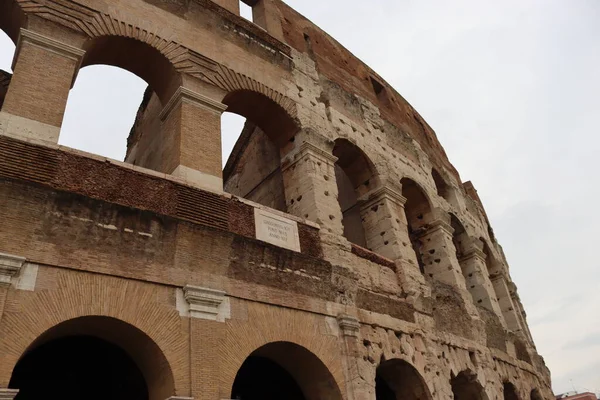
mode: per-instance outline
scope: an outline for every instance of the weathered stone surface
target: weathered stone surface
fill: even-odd
[[[267,359],[287,372],[307,400],[320,398],[358,400],[400,398],[408,400],[466,398],[498,400],[513,392],[519,399],[552,399],[549,372],[535,349],[520,299],[474,186],[461,181],[429,125],[394,89],[331,37],[279,0],[243,0],[253,8],[254,23],[240,17],[238,0],[53,0],[43,1],[7,0],[0,3],[0,26],[18,45],[13,76],[0,72],[0,251],[4,260],[0,290],[0,398],[13,398],[23,381],[20,363],[43,346],[79,334],[120,346],[143,376],[150,400],[247,398],[236,383],[247,362]],[[81,66],[112,64],[142,77],[149,85],[129,138],[125,163],[56,146],[67,96]],[[222,174],[220,115],[225,109],[249,120]],[[254,365],[249,368],[251,381],[281,382]],[[284,391],[279,398],[295,398]]]

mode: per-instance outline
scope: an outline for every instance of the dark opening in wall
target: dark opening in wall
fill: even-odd
[[[384,86],[378,81],[372,77],[370,77],[370,80],[373,87],[374,91],[377,96],[380,96],[385,90]]]
[[[448,185],[443,178],[439,172],[434,168],[433,168],[431,173],[435,184],[438,195],[448,200],[450,190]]]
[[[370,191],[376,184],[375,180],[376,176],[373,164],[363,152],[357,146],[345,139],[336,139],[333,153],[338,159],[335,165],[336,182],[338,187],[338,200],[343,216],[342,222],[344,229],[344,235],[349,241],[362,247],[367,248],[367,241],[361,215],[360,205],[358,199],[363,195]]]

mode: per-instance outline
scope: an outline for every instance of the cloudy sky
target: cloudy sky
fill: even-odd
[[[598,255],[600,216],[595,207],[600,191],[596,156],[600,157],[600,1],[596,0],[287,0],[290,5],[318,24],[384,77],[421,113],[434,129],[463,180],[474,181],[511,266],[511,272],[525,306],[537,346],[552,371],[554,390],[558,393],[575,389],[600,392],[600,263]],[[69,101],[60,143],[117,159],[123,159],[126,140],[146,83],[119,69],[98,66],[82,69]],[[224,160],[233,145],[241,120],[227,117],[224,124]],[[4,36],[0,40],[0,68],[9,69],[14,47]]]

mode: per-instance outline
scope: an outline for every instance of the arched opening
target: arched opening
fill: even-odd
[[[402,191],[402,195],[407,199],[404,207],[410,240],[421,272],[425,273],[425,267],[422,260],[421,245],[419,238],[422,233],[426,230],[431,217],[431,205],[423,190],[412,180],[408,178],[401,179]]]
[[[299,400],[317,400],[321,399],[336,400],[342,400],[340,391],[333,377],[325,365],[313,353],[298,345],[287,342],[274,342],[261,347],[252,353],[244,362],[236,375],[232,388],[231,398],[246,400],[278,400],[282,399]]]
[[[10,387],[20,389],[17,400],[52,399],[117,399],[148,400],[148,393],[146,383],[139,369],[128,355],[120,348],[106,341],[90,336],[73,336],[54,340],[38,347],[24,356],[15,369]]]
[[[7,0],[0,5],[0,111],[4,102],[12,76],[12,64],[14,57],[19,30],[24,20],[23,14],[17,3],[13,1]]]
[[[121,161],[125,159],[129,134],[132,132],[138,110],[148,84],[136,75],[120,68],[103,65],[92,65],[80,70],[75,84],[69,94],[59,140],[59,144],[105,157]]]
[[[376,371],[375,386],[376,396],[376,400],[432,400],[431,395],[424,380],[417,370],[407,362],[399,359],[394,359],[383,362],[379,365]]]
[[[530,396],[530,400],[543,400],[543,398],[540,392],[537,388],[535,388],[531,391]]]
[[[19,390],[16,400],[23,400],[43,398],[48,399],[108,399],[162,400],[174,395],[174,381],[168,362],[159,348],[145,333],[130,325],[114,318],[93,316],[78,318],[61,323],[47,331],[31,344],[14,368],[9,388]]]
[[[463,371],[451,379],[451,384],[454,400],[487,400],[488,398],[481,384],[477,380],[475,374],[470,371]]]
[[[448,185],[443,178],[439,172],[434,168],[433,168],[431,172],[436,188],[436,190],[439,196],[447,200],[449,199],[450,189]]]
[[[2,108],[12,77],[12,67],[11,65],[15,50],[15,46],[11,39],[2,31],[0,31],[0,109]]]
[[[83,47],[86,52],[74,85],[69,95],[62,126],[59,143],[67,146],[164,172],[161,167],[163,154],[158,147],[163,144],[156,140],[160,129],[159,114],[181,82],[179,75],[167,58],[149,44],[130,38],[115,36],[102,36],[88,40]]]
[[[361,211],[358,199],[363,195],[376,188],[378,184],[377,180],[378,178],[373,164],[365,154],[356,145],[345,139],[336,139],[332,154],[339,159],[335,162],[335,173],[338,192],[338,200],[342,213],[343,234],[349,241],[362,247],[367,248],[367,242],[364,228],[361,216]]]
[[[290,143],[298,129],[296,122],[285,109],[263,94],[247,90],[236,90],[226,95],[222,102],[228,107],[222,118],[222,138],[223,160],[227,160],[223,171],[224,187],[225,191],[275,209],[285,212],[287,211],[281,163],[281,159],[286,150],[286,146]]]
[[[472,297],[473,301],[479,304],[484,301],[480,298],[484,293],[480,288],[482,284],[480,275],[473,269],[473,265],[466,262],[463,258],[467,251],[470,243],[470,239],[463,225],[460,221],[454,214],[450,213],[450,218],[451,226],[453,229],[453,236],[452,238],[456,253],[456,257],[459,263],[463,277],[464,277],[466,286]]]
[[[503,395],[504,400],[519,400],[515,386],[512,383],[508,382],[504,382],[503,387]]]

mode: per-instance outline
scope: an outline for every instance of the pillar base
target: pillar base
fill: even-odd
[[[200,188],[214,192],[221,193],[223,192],[223,182],[222,178],[215,176],[187,167],[183,165],[179,165],[171,174],[172,175],[184,179],[192,185]]]
[[[60,132],[60,128],[23,117],[18,116],[2,111],[0,114],[0,134],[6,135],[20,139],[30,139],[47,143],[57,144],[58,142]]]

